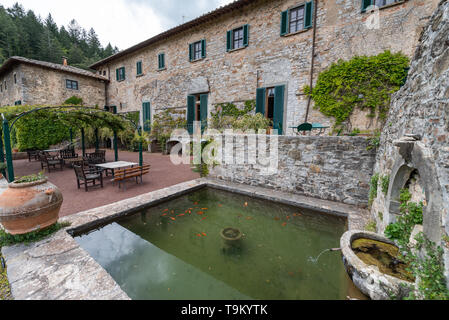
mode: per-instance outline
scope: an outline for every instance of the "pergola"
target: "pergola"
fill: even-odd
[[[33,114],[41,117],[50,116],[64,123],[69,127],[71,144],[73,141],[73,128],[79,128],[81,131],[81,142],[83,157],[86,153],[85,140],[85,126],[93,126],[95,129],[95,147],[99,150],[98,128],[107,127],[113,130],[114,137],[113,142],[113,146],[115,154],[115,161],[119,161],[118,153],[117,136],[117,132],[125,129],[125,123],[128,122],[137,130],[140,138],[139,145],[139,165],[143,166],[142,133],[142,128],[133,121],[118,113],[115,107],[110,111],[92,107],[76,106],[43,106],[24,111],[18,114],[13,112],[9,113],[5,112],[1,114],[3,121],[2,125],[3,139],[0,138],[0,162],[4,163],[6,159],[8,182],[14,182],[14,172],[11,142],[11,137],[10,133],[18,121],[23,118]]]

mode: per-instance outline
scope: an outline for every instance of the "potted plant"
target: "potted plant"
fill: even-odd
[[[7,164],[5,163],[0,163],[0,179],[3,179],[3,175],[2,172],[7,169]]]
[[[8,233],[14,235],[25,234],[30,232],[42,230],[56,223],[59,217],[59,213],[63,200],[62,194],[56,186],[49,182],[42,172],[41,173],[28,176],[22,177],[9,184],[7,189],[0,191],[0,222]]]

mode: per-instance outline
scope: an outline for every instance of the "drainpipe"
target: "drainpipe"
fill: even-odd
[[[317,19],[318,5],[318,0],[314,0],[314,8],[313,29],[313,33],[312,52],[311,67],[310,82],[309,86],[311,91],[313,88],[313,79],[315,58],[316,40]],[[308,121],[309,113],[311,102],[311,96],[309,96],[307,105],[305,121],[307,123]]]

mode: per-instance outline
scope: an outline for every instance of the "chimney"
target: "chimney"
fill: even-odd
[[[62,57],[63,61],[62,65],[63,63],[63,66],[67,66],[68,65],[67,61],[67,57]]]

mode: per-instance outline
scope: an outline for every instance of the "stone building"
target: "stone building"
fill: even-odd
[[[34,60],[21,57],[10,57],[0,68],[0,106],[18,105],[62,105],[69,97],[76,96],[82,98],[85,104],[91,106],[97,105],[103,107],[106,105],[106,87],[109,82],[107,78],[94,73],[67,65],[66,61],[61,64],[57,64]]]
[[[304,122],[309,108],[308,121],[331,125],[333,121],[312,108],[303,92],[304,86],[310,84],[312,69],[312,51],[314,55],[312,82],[316,80],[319,73],[340,59],[346,60],[356,55],[375,55],[387,50],[402,52],[411,58],[423,27],[438,4],[438,0],[323,0],[319,1],[289,0],[239,0],[167,31],[92,65],[99,75],[107,77],[110,81],[107,92],[107,99],[110,106],[116,106],[119,112],[141,111],[141,122],[152,119],[155,113],[167,108],[176,108],[187,111],[189,122],[193,120],[206,120],[217,104],[231,102],[240,105],[249,100],[257,100],[257,109],[274,120],[275,125],[286,135],[294,134],[292,128]],[[363,130],[379,128],[376,120],[368,119],[362,111],[352,115],[352,126]]]

